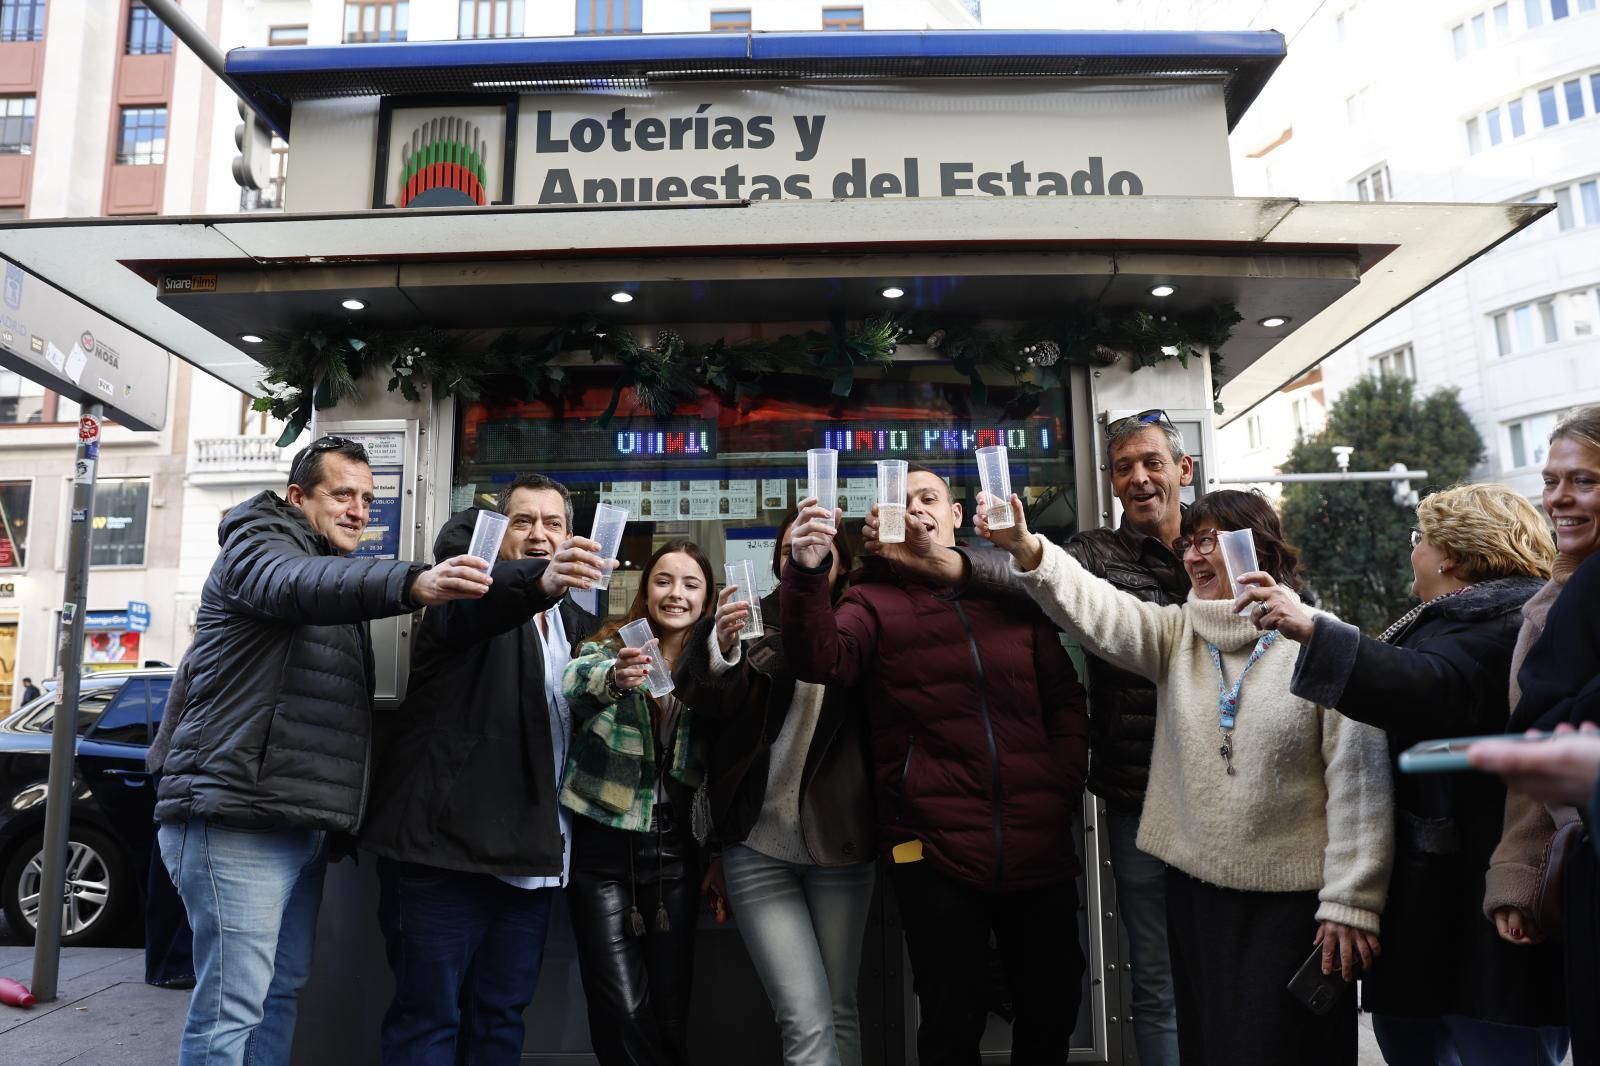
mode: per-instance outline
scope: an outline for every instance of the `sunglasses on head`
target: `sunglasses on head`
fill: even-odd
[[[325,452],[339,449],[354,448],[360,452],[359,459],[364,462],[368,461],[364,446],[351,439],[335,435],[325,435],[315,440],[302,451],[292,466],[287,484],[296,484],[305,466],[312,456]]]
[[[1112,438],[1134,426],[1152,425],[1176,430],[1166,412],[1161,409],[1151,409],[1109,422],[1106,426],[1106,436]]]

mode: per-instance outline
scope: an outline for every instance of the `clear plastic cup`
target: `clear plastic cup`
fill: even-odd
[[[492,568],[498,559],[503,540],[509,523],[507,516],[494,511],[479,509],[468,552],[471,556],[485,560]]]
[[[618,631],[626,646],[642,650],[652,659],[647,669],[646,686],[651,695],[660,696],[670,693],[675,687],[671,674],[660,650],[659,641],[654,635],[648,620],[641,618],[621,626]]]
[[[824,524],[833,526],[832,511],[838,506],[837,475],[837,461],[838,453],[835,449],[821,448],[807,450],[808,495],[817,499],[818,503],[829,511],[830,516]]]
[[[885,543],[903,543],[905,539],[908,463],[902,460],[881,460],[877,462],[878,517],[879,541]]]
[[[599,554],[603,560],[616,560],[620,545],[629,515],[627,509],[600,502],[596,508],[590,539],[602,545]],[[593,587],[600,590],[608,589],[612,571],[606,569]]]
[[[987,518],[990,529],[1003,529],[1012,527],[1015,521],[1010,502],[1012,491],[1009,468],[1008,451],[1005,446],[992,446],[976,449],[976,455],[979,471],[981,491],[988,496]]]
[[[750,611],[738,635],[740,640],[756,639],[765,635],[756,583],[755,570],[752,560],[747,559],[724,564],[727,584],[735,588],[730,602],[747,603]]]
[[[1221,531],[1215,534],[1233,597],[1237,597],[1243,590],[1236,578],[1250,572],[1260,570],[1252,529]],[[1247,614],[1252,608],[1248,607],[1237,614]]]

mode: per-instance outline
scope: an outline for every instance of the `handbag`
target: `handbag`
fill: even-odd
[[[1558,825],[1546,846],[1540,867],[1533,911],[1540,930],[1547,937],[1559,936],[1562,927],[1565,889],[1564,882],[1564,870],[1569,857],[1576,849],[1586,846],[1586,827],[1573,808],[1565,808],[1562,813],[1571,815],[1570,819]]]

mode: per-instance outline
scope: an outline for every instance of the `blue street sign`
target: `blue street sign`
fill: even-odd
[[[149,630],[150,622],[150,609],[148,604],[131,600],[128,604],[128,618],[130,629],[136,632],[145,632]]]

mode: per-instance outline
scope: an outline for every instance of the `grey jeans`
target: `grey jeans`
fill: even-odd
[[[785,1066],[861,1066],[861,1037],[856,988],[864,936],[873,890],[876,865],[871,862],[829,867],[776,860],[741,844],[727,848],[723,854],[725,878],[734,918],[772,1004],[780,1030]]]
[[[1136,848],[1139,815],[1108,812],[1105,823],[1120,914],[1130,945],[1134,1037],[1140,1066],[1179,1066],[1179,1056],[1174,992],[1166,925],[1165,863]]]

